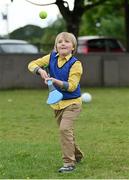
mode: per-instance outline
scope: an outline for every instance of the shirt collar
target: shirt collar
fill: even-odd
[[[70,55],[65,56],[63,59],[66,59],[67,62],[72,56],[72,54],[68,54]],[[58,54],[57,52],[56,57],[60,57],[58,58],[62,59],[59,55],[59,52]]]

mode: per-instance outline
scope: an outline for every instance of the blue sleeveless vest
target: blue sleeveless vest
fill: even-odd
[[[70,69],[72,66],[77,60],[78,59],[72,56],[62,67],[58,67],[58,60],[57,53],[53,51],[51,54],[49,64],[49,68],[50,76],[62,81],[68,81]],[[78,84],[77,88],[72,92],[64,91],[60,88],[56,86],[55,86],[57,90],[61,92],[63,95],[63,100],[72,99],[73,99],[77,98],[81,96],[80,88],[80,84]]]

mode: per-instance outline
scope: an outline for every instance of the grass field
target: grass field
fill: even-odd
[[[47,90],[8,90],[0,91],[0,179],[75,179],[116,179],[129,178],[129,88],[89,88],[87,89],[82,89],[83,92],[90,92],[93,98],[92,102],[88,104],[83,104],[83,110],[80,116],[75,123],[75,131],[76,137],[81,148],[85,154],[85,159],[78,165],[73,173],[60,174],[56,171],[62,166],[61,152],[60,148],[58,128],[51,109],[45,102],[47,97]]]

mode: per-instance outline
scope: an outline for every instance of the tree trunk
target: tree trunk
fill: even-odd
[[[128,53],[129,51],[129,5],[128,0],[126,0],[124,1],[125,15],[125,23],[126,37],[126,47]]]
[[[81,18],[79,18],[75,16],[73,17],[75,18],[70,18],[69,21],[67,21],[66,27],[68,32],[72,33],[77,37],[78,37],[79,31],[79,29]],[[71,19],[71,20],[70,21],[70,19]]]
[[[64,2],[66,1],[62,0],[56,0],[56,4],[58,7],[64,19],[65,19],[67,31],[72,33],[77,37],[78,37],[80,22],[81,22],[81,18],[84,12],[83,1],[81,0],[82,1],[75,0],[74,3],[74,7],[72,11],[69,9],[69,5],[65,6]]]

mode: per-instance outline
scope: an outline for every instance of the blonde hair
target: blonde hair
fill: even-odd
[[[63,37],[64,39],[68,39],[72,42],[73,46],[73,50],[72,53],[73,55],[76,51],[77,45],[77,41],[75,36],[71,33],[66,32],[62,32],[58,34],[55,40],[55,44],[54,47],[57,52],[57,44],[60,38]]]

